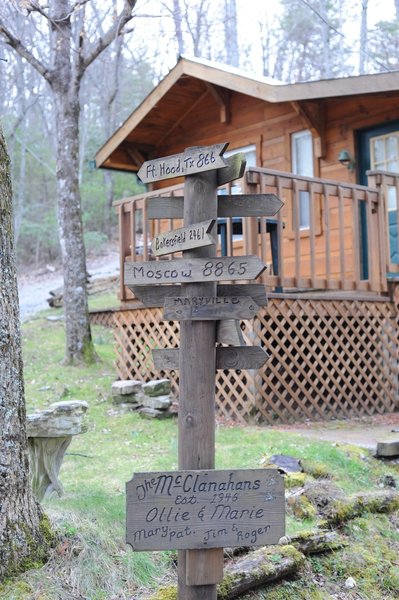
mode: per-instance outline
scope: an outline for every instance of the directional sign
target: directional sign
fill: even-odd
[[[231,280],[249,280],[257,278],[267,267],[257,256],[250,256],[180,259],[165,261],[126,262],[124,266],[124,285],[146,285],[150,283],[184,283]]]
[[[169,285],[155,286],[157,285],[141,286],[129,285],[128,287],[143,304],[147,307],[162,307],[166,298],[181,296],[181,286],[177,284],[175,285]],[[267,296],[264,284],[249,283],[251,284],[217,284],[217,296],[250,296],[258,306],[267,306]]]
[[[143,183],[147,183],[194,174],[205,171],[227,167],[227,163],[221,156],[228,145],[227,143],[222,143],[207,147],[198,147],[188,148],[182,153],[144,162],[137,174],[140,179]]]
[[[277,214],[283,205],[283,202],[274,194],[242,194],[238,195],[218,195],[217,217],[271,217]],[[183,218],[183,208],[184,196],[175,196],[173,197],[155,197],[148,199],[147,210],[147,215],[148,219],[178,219]]]
[[[155,236],[152,242],[152,248],[154,255],[159,256],[175,252],[201,247],[208,246],[216,243],[215,239],[209,232],[215,224],[216,220],[212,219],[164,233],[161,233]]]
[[[135,550],[188,549],[249,546],[262,546],[266,544],[277,544],[285,532],[284,491],[284,479],[277,469],[261,469],[219,470],[190,470],[166,472],[135,473],[132,479],[126,484],[127,500],[127,520],[126,541]]]
[[[216,369],[221,370],[225,370],[260,369],[270,357],[267,352],[258,346],[242,346],[238,347],[216,347]],[[179,371],[179,348],[173,348],[171,349],[155,349],[152,351],[154,366],[155,369],[161,371],[170,370]]]
[[[223,169],[217,170],[217,186],[221,186],[243,177],[245,171],[246,163],[246,158],[244,153],[238,153],[229,157],[225,158],[226,164],[227,162],[227,167]]]
[[[248,296],[241,297],[237,296],[227,297],[200,296],[165,298],[163,320],[208,320],[231,319],[250,319],[254,317],[259,310],[259,306]]]

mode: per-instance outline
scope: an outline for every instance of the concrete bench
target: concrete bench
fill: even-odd
[[[87,427],[83,419],[88,408],[87,402],[71,400],[51,404],[48,409],[27,415],[27,432],[32,488],[36,498],[40,501],[54,494],[61,496],[63,492],[63,487],[58,477],[64,455],[74,436],[85,432]]]

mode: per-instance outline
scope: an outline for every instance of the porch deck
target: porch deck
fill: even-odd
[[[388,218],[389,194],[397,194],[399,177],[389,173],[370,173],[368,187],[311,178],[251,167],[243,179],[235,183],[233,191],[245,193],[275,193],[284,203],[283,209],[272,219],[244,218],[239,229],[231,217],[225,218],[219,238],[218,252],[226,251],[228,255],[256,254],[270,266],[262,280],[269,292],[269,306],[261,309],[255,319],[240,323],[246,344],[263,346],[271,357],[260,371],[218,371],[216,379],[216,400],[219,413],[240,421],[264,421],[271,423],[348,417],[395,411],[398,407],[399,343],[397,288],[388,295],[387,273],[398,273],[398,266],[392,263]],[[111,316],[116,338],[118,375],[124,379],[142,379],[166,376],[171,379],[174,391],[178,396],[178,372],[158,372],[153,369],[151,354],[153,348],[179,347],[179,322],[161,322],[162,312],[159,307],[143,307],[121,281],[119,293],[122,308]],[[116,202],[119,220],[121,274],[125,261],[159,260],[151,256],[148,243],[156,233],[182,226],[182,221],[176,218],[147,219],[152,198],[182,195],[182,186],[174,186]],[[309,228],[300,228],[300,205],[304,193],[309,200]],[[226,192],[231,193],[231,186],[226,186]]]

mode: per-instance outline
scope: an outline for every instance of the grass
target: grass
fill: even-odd
[[[175,419],[156,421],[143,420],[135,413],[120,413],[110,400],[111,385],[115,378],[112,333],[103,327],[93,327],[93,337],[100,362],[91,366],[69,367],[61,365],[64,354],[64,335],[62,322],[51,322],[42,316],[23,324],[23,346],[27,411],[44,408],[61,399],[85,400],[89,404],[87,433],[75,437],[65,457],[60,475],[64,488],[64,496],[46,501],[44,507],[57,531],[59,542],[47,565],[41,569],[30,571],[4,585],[0,590],[0,595],[3,600],[36,599],[45,600],[85,598],[99,600],[144,598],[164,580],[168,581],[176,569],[169,553],[134,553],[125,547],[125,484],[135,472],[177,469],[177,423]],[[356,595],[336,596],[344,598],[393,598],[399,595],[399,564],[397,558],[399,546],[399,521],[385,515],[353,520],[344,529],[351,543],[347,550],[314,557],[307,561],[305,577],[276,585],[246,597],[263,599],[330,598],[342,588],[344,580],[351,575],[357,582]],[[321,466],[334,477],[334,482],[348,493],[379,488],[383,477],[393,469],[375,460],[363,450],[347,446],[335,446],[327,442],[311,441],[293,433],[284,433],[265,427],[218,426],[216,438],[216,468],[257,468],[273,454],[289,454],[301,459],[316,470]],[[287,517],[287,533],[291,534],[314,527],[314,520],[302,521]]]

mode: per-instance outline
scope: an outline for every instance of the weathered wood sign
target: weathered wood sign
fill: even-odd
[[[124,282],[128,285],[146,285],[150,283],[190,283],[195,282],[255,279],[266,269],[266,265],[256,256],[250,256],[205,258],[180,259],[164,261],[126,262],[124,266]]]
[[[226,167],[228,165],[221,155],[222,155],[228,144],[222,143],[207,147],[198,147],[188,148],[182,153],[162,158],[146,161],[142,165],[137,174],[140,179],[143,183],[149,183],[168,179]]]
[[[152,250],[154,255],[159,256],[175,252],[208,246],[216,243],[215,238],[209,233],[215,224],[216,220],[212,219],[203,222],[156,235],[152,242]]]
[[[192,297],[174,297],[165,299],[163,318],[165,320],[207,320],[230,319],[250,319],[254,317],[260,308],[250,296],[235,296],[227,297],[194,296]]]
[[[277,544],[285,531],[284,494],[284,480],[275,468],[247,470],[214,470],[138,473],[126,484],[127,498],[127,527],[126,542],[135,550],[195,549],[249,546],[261,546],[267,544]]]
[[[238,153],[224,159],[227,164],[225,168],[217,170],[216,176],[217,182],[217,187],[222,186],[235,180],[242,178],[244,174],[246,165],[246,158],[244,153]]]
[[[128,285],[129,288],[142,303],[147,307],[162,307],[166,298],[172,297],[181,296],[181,285],[177,284],[171,285],[153,286],[155,285],[142,286]],[[217,296],[250,296],[258,306],[266,306],[267,302],[266,287],[262,284],[217,284]]]
[[[262,194],[250,195],[240,194],[238,195],[220,195],[217,199],[217,216],[225,218],[228,217],[272,217],[280,210],[283,205],[282,201],[274,194]],[[147,217],[150,219],[179,219],[183,218],[183,210],[184,200],[183,196],[165,197],[160,196],[148,199],[147,206]]]
[[[262,367],[270,357],[268,353],[259,346],[242,346],[238,347],[216,347],[216,370],[226,370],[230,369],[235,370],[258,369]],[[155,369],[160,370],[179,370],[179,348],[173,348],[171,349],[156,349],[152,350],[153,360]]]

